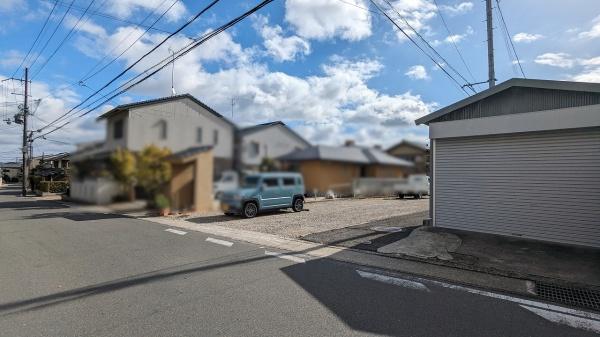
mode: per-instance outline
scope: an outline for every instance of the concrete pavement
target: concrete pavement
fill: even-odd
[[[0,336],[339,336],[389,335],[398,336],[593,336],[594,328],[600,330],[600,316],[595,314],[410,276],[302,254],[291,256],[279,249],[236,241],[213,235],[131,218],[88,211],[84,208],[70,208],[57,201],[40,201],[15,197],[19,189],[9,186],[0,190]]]

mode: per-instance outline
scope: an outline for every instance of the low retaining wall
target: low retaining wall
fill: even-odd
[[[96,179],[86,179],[79,181],[75,180],[71,181],[70,192],[70,197],[75,200],[95,204],[108,204],[112,202],[114,198],[122,192],[119,184],[113,180],[105,178],[98,178]]]

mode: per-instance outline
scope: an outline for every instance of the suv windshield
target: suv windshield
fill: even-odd
[[[258,186],[259,178],[258,176],[249,176],[245,178],[242,184],[242,187],[245,188],[251,188],[256,187]]]

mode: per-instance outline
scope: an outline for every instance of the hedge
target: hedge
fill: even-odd
[[[39,183],[39,187],[40,191],[44,192],[57,193],[65,193],[69,187],[69,182],[67,181],[42,181]]]

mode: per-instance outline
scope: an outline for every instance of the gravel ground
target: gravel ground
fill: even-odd
[[[198,223],[210,223],[214,225],[220,225],[231,228],[248,230],[297,238],[310,234],[362,224],[428,210],[429,199],[416,200],[412,199],[391,199],[374,198],[370,199],[345,199],[310,202],[305,203],[305,211],[296,214],[290,210],[284,210],[262,214],[252,219],[244,219],[237,216],[226,216],[221,213],[203,214],[193,214],[184,218],[188,221]]]

